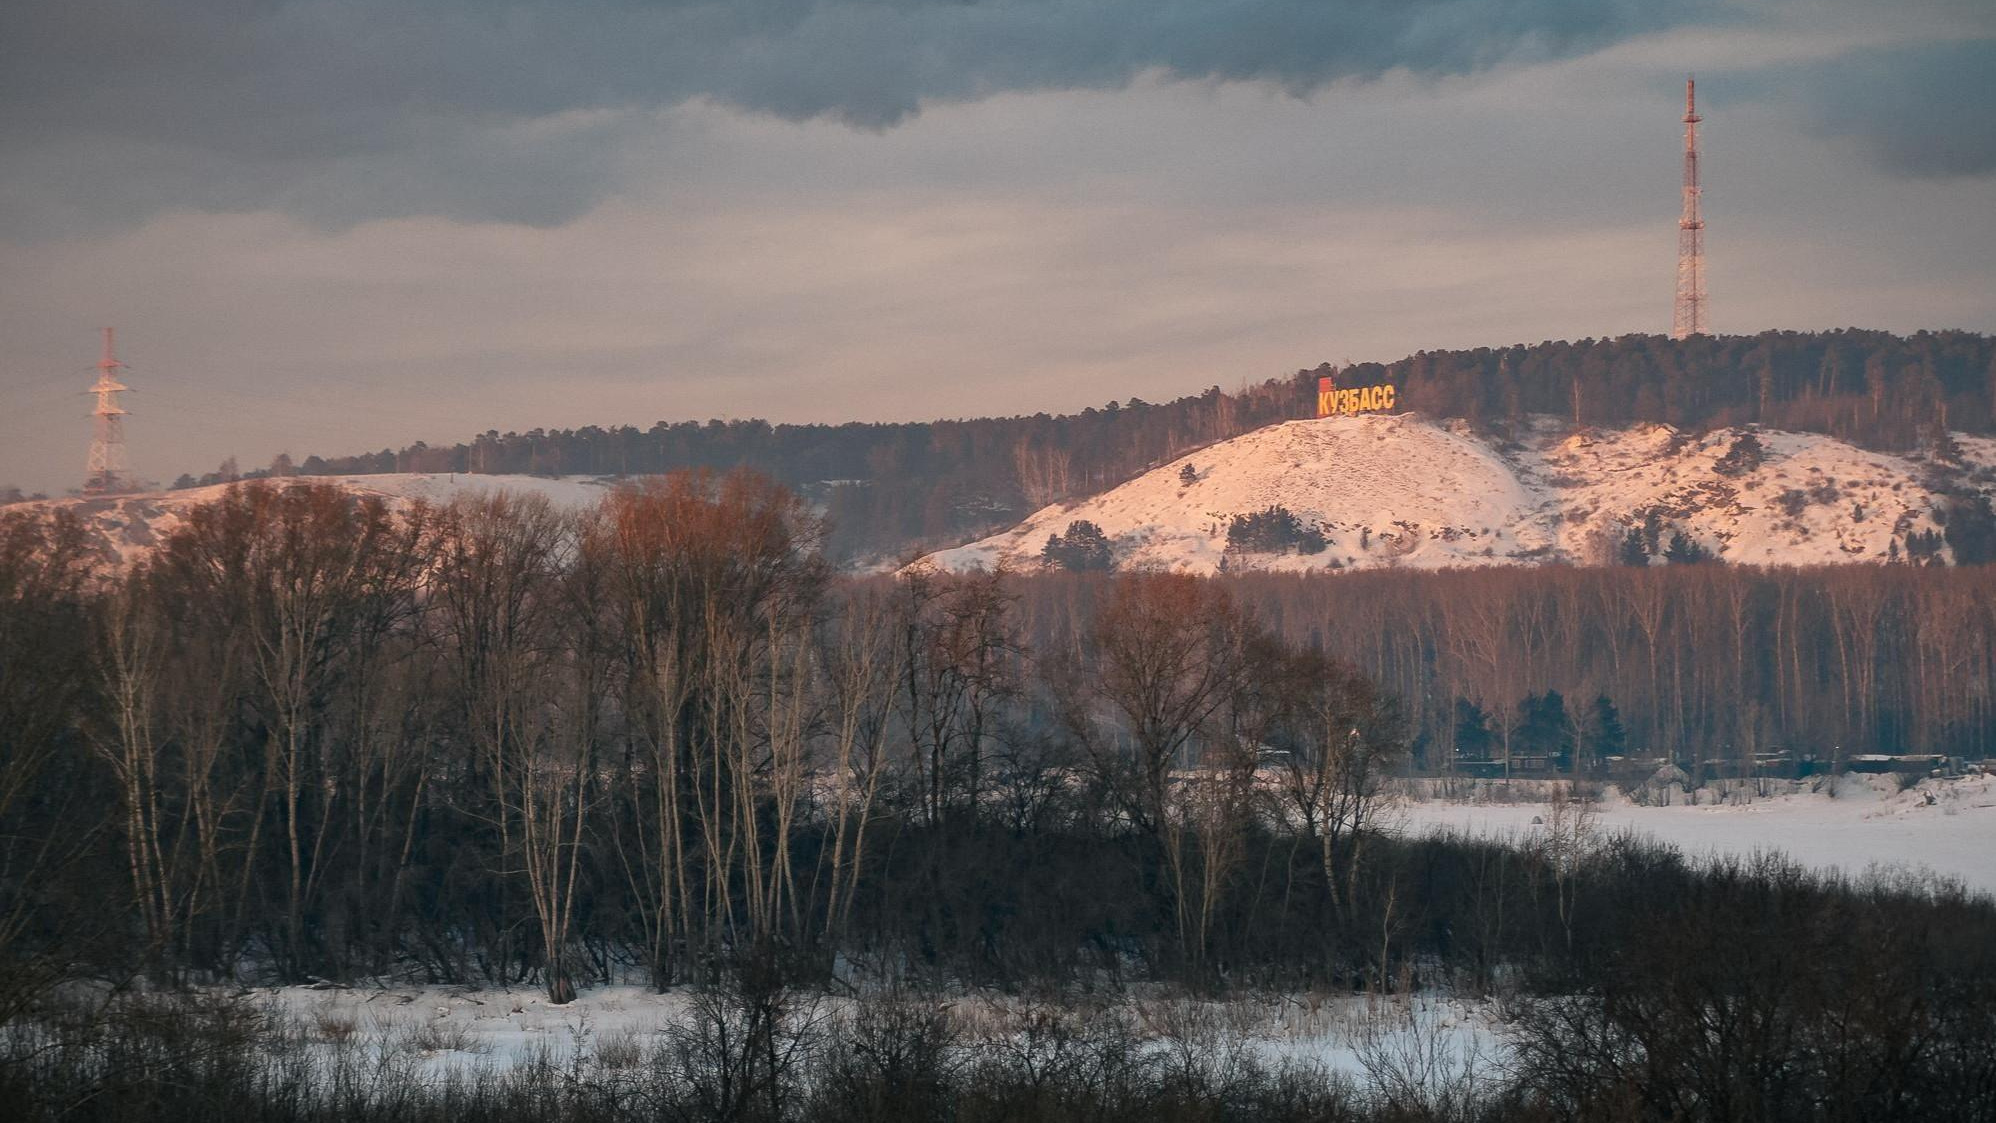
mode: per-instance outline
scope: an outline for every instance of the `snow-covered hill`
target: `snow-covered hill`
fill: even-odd
[[[1737,563],[1802,565],[1884,561],[1941,528],[1935,513],[1950,501],[1936,493],[1937,473],[1987,493],[1996,482],[1996,442],[1958,436],[1966,465],[1958,470],[1864,450],[1824,435],[1725,429],[1694,437],[1661,425],[1570,434],[1549,422],[1501,448],[1458,422],[1437,424],[1408,413],[1280,423],[1188,454],[1098,496],[1045,508],[1008,532],[927,557],[922,563],[949,569],[1035,566],[1049,538],[1084,520],[1096,524],[1112,544],[1117,565],[1197,572],[1393,567],[1430,568],[1557,561],[1584,564],[1610,563],[1632,528],[1657,528],[1659,548],[1678,534],[1723,559]],[[1229,520],[1274,506],[1284,507],[1325,540],[1318,552],[1228,552]]]
[[[4,510],[68,509],[82,516],[104,565],[119,570],[149,551],[180,524],[190,508],[219,499],[232,484],[184,490],[110,496],[45,500],[17,505]],[[502,490],[543,494],[560,507],[583,507],[597,502],[614,482],[588,477],[545,478],[532,476],[406,473],[333,477],[291,477],[267,482],[277,484],[334,483],[357,496],[380,496],[399,506],[419,499],[432,503],[447,503],[456,496]]]
[[[1659,546],[1678,533],[1725,560],[1745,564],[1824,564],[1884,561],[1940,530],[1938,483],[1996,493],[1996,440],[1955,435],[1964,462],[1958,468],[1864,450],[1823,435],[1757,430],[1758,457],[1739,455],[1744,431],[1720,430],[1694,436],[1660,425],[1574,433],[1549,421],[1500,446],[1458,422],[1437,423],[1407,413],[1281,423],[1198,450],[1094,497],[1046,507],[1009,531],[925,558],[922,563],[952,569],[1037,566],[1048,538],[1083,520],[1095,523],[1111,541],[1117,565],[1199,572],[1611,562],[1631,528],[1656,527]],[[156,545],[192,507],[221,497],[225,485],[183,491],[41,501],[10,509],[66,508],[83,515],[107,568],[121,568]],[[284,482],[332,482],[358,495],[436,502],[500,489],[544,494],[563,507],[589,506],[609,492],[614,479],[490,475],[386,474],[342,477],[297,477]],[[1226,536],[1231,518],[1281,505],[1324,541],[1318,552],[1229,553]]]

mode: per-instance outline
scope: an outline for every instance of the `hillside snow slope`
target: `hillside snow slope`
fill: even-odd
[[[1726,458],[1745,433],[1728,428],[1693,437],[1662,425],[1571,433],[1547,421],[1501,447],[1458,422],[1440,424],[1405,414],[1344,417],[1281,423],[1188,454],[1095,497],[1046,507],[1009,531],[927,557],[916,563],[951,570],[1037,566],[1047,541],[1080,519],[1095,523],[1112,542],[1117,566],[1201,573],[1399,567],[1422,568],[1541,563],[1608,564],[1632,528],[1658,528],[1658,554],[1678,533],[1728,562],[1771,566],[1887,561],[1914,536],[1941,528],[1935,513],[1951,501],[1934,490],[1935,467],[1916,459],[1870,452],[1823,435],[1756,430],[1762,456]],[[1229,553],[1228,521],[1273,505],[1283,506],[1327,541],[1320,553]],[[1939,470],[1955,483],[1988,493],[1996,479],[1996,442],[1961,437],[1965,465]]]
[[[103,568],[121,570],[150,551],[183,522],[188,509],[222,498],[232,483],[201,488],[123,495],[45,500],[5,507],[0,511],[68,509],[81,516]],[[519,475],[493,475],[408,473],[379,475],[290,477],[264,482],[280,486],[330,482],[356,496],[378,496],[397,508],[418,500],[440,505],[460,496],[502,491],[545,494],[558,507],[577,508],[592,505],[608,492],[613,482],[584,477],[549,478]]]

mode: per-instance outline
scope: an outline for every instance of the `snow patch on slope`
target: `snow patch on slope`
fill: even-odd
[[[1529,448],[1516,457],[1522,472],[1548,491],[1549,512],[1559,520],[1562,554],[1581,563],[1606,564],[1631,524],[1641,524],[1649,512],[1722,559],[1739,564],[1802,565],[1889,560],[1894,540],[1940,528],[1932,514],[1937,498],[1923,482],[1923,467],[1905,458],[1868,451],[1822,435],[1771,431],[1756,432],[1765,454],[1759,467],[1729,476],[1718,465],[1742,434],[1729,428],[1694,438],[1660,425],[1606,433],[1588,432]]]
[[[152,550],[184,522],[188,510],[221,499],[235,483],[175,491],[50,500],[15,505],[7,510],[70,510],[83,518],[105,568],[124,569]],[[431,473],[375,474],[371,475],[291,477],[262,481],[275,486],[333,483],[357,497],[375,496],[387,500],[392,508],[421,501],[438,506],[465,495],[482,495],[500,491],[546,495],[553,504],[569,509],[591,506],[607,494],[616,481],[587,477],[548,478],[522,475],[486,475]]]

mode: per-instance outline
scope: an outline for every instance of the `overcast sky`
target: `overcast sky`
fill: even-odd
[[[1996,329],[1996,5],[1976,0],[881,0],[0,0],[0,482],[59,493],[82,478],[98,328],[116,325],[130,384],[132,466],[153,480],[271,456],[346,453],[511,429],[753,416],[781,421],[894,420],[1052,411],[1243,384],[1328,360],[1389,360],[1413,351],[1668,330],[1673,285],[1683,76],[1697,72],[1704,126],[1711,322],[1722,333],[1843,327]]]

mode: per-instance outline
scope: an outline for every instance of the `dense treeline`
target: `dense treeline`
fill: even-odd
[[[1276,640],[1219,584],[1156,574],[1115,580],[1079,644],[1040,654],[1023,642],[1016,594],[1004,577],[832,580],[807,506],[760,476],[655,476],[578,517],[508,494],[398,513],[330,486],[246,484],[197,509],[130,575],[94,583],[71,515],[18,512],[0,522],[0,728],[9,956],[58,974],[71,956],[167,978],[348,978],[400,971],[451,982],[539,979],[562,1002],[578,977],[704,982],[745,951],[781,952],[784,971],[822,978],[840,956],[886,977],[934,973],[1002,982],[1137,972],[1200,982],[1237,970],[1315,975],[1359,963],[1255,941],[1290,939],[1362,896],[1364,838],[1377,785],[1402,746],[1390,705],[1348,667]],[[1233,882],[1280,824],[1295,914],[1282,924],[1250,924]],[[1257,786],[1261,752],[1285,748],[1281,784]]]
[[[835,559],[891,557],[1001,527],[1058,498],[1102,490],[1185,450],[1303,414],[1300,382],[1273,381],[1228,394],[1216,388],[1160,406],[1135,398],[1070,415],[891,423],[776,425],[760,420],[661,421],[646,430],[630,426],[481,434],[468,443],[433,448],[425,444],[357,456],[309,457],[294,465],[288,455],[268,469],[239,472],[231,461],[214,474],[181,477],[176,488],[270,475],[336,475],[399,472],[460,472],[513,474],[635,476],[690,469],[725,471],[748,467],[780,481],[819,504],[829,516],[828,550]]]
[[[976,1067],[921,1024],[902,1023],[859,1057],[827,1038],[815,1076],[764,1069],[796,988],[859,981],[1061,989],[1159,979],[1194,988],[1460,989],[1513,995],[1522,1075],[1476,1102],[1488,1118],[1783,1118],[1988,1117],[1996,1089],[1996,906],[1941,884],[1842,883],[1770,859],[1699,867],[1666,850],[1591,833],[1584,808],[1561,802],[1527,848],[1379,832],[1380,793],[1445,695],[1390,697],[1396,659],[1480,688],[1544,692],[1586,657],[1561,628],[1591,629],[1628,693],[1629,739],[1696,735],[1699,705],[1718,707],[1737,659],[1702,688],[1710,604],[1774,605],[1766,689],[1834,681],[1853,691],[1843,720],[1876,723],[1899,622],[1836,639],[1838,604],[1943,596],[1906,612],[1970,629],[1919,681],[1986,732],[1990,600],[1979,571],[1865,570],[1846,587],[1835,574],[1621,571],[1212,580],[1180,576],[834,578],[809,506],[761,476],[685,473],[642,481],[581,516],[508,494],[398,512],[331,487],[248,484],[191,513],[131,575],[93,579],[80,527],[66,511],[0,514],[0,1030],[0,1077],[20,1098],[183,1115],[319,1111],[311,1066],[259,1069],[163,1014],[65,1017],[47,996],[66,977],[187,981],[403,978],[474,985],[536,981],[555,1003],[611,978],[713,989],[708,1035],[661,1059],[643,1094],[564,1077],[538,1088],[545,1115],[778,1119],[821,1113],[824,1087],[880,1092],[866,1064],[915,1051],[959,1066],[933,1073],[918,1118],[1246,1117],[1289,1101],[1297,1118],[1370,1112],[1330,1083],[1242,1069],[1235,1084],[1176,1084],[1132,1051],[1118,1079]],[[534,1088],[487,1086],[466,1099],[347,1102],[342,1117],[427,1118],[473,1105],[495,1117]],[[719,1072],[769,1092],[728,1107],[674,1098]],[[1476,675],[1481,642],[1521,649]],[[1804,631],[1805,611],[1838,651],[1827,658]],[[119,1056],[162,1078],[126,1084]],[[1806,694],[1780,720],[1815,720]]]
[[[1935,426],[1985,435],[1996,425],[1996,340],[1966,331],[1920,332],[1910,337],[1852,329],[1826,333],[1765,332],[1755,336],[1695,336],[1680,342],[1650,335],[1457,352],[1423,352],[1388,365],[1364,364],[1350,372],[1360,382],[1384,377],[1399,383],[1402,406],[1440,416],[1460,416],[1479,424],[1513,422],[1528,414],[1547,414],[1598,427],[1657,421],[1692,430],[1753,423],[1779,429],[1825,433],[1869,447],[1906,450],[1928,438]]]
[[[1194,447],[1314,412],[1317,376],[1334,372],[1327,365],[1282,379],[1153,404],[1135,398],[1073,415],[972,419],[910,424],[774,425],[754,419],[485,434],[449,447],[422,444],[355,456],[283,458],[278,473],[351,474],[408,471],[551,474],[642,475],[687,468],[754,468],[822,503],[833,518],[828,548],[835,559],[889,555],[997,529],[1058,498],[1100,491]],[[1695,429],[1747,423],[1830,434],[1870,447],[1905,450],[1930,439],[1937,426],[1979,434],[1996,433],[1996,343],[1984,335],[1951,331],[1901,337],[1881,332],[1848,330],[1675,340],[1653,335],[1417,354],[1390,364],[1360,364],[1342,374],[1351,383],[1395,382],[1401,407],[1497,430],[1537,413],[1602,427],[1652,421]],[[234,478],[226,469],[183,485]]]
[[[1440,771],[1457,752],[1465,702],[1486,716],[1499,761],[1509,754],[1534,696],[1556,691],[1567,701],[1567,733],[1582,771],[1602,765],[1597,701],[1606,698],[1626,728],[1622,752],[1680,762],[1698,783],[1715,775],[1740,775],[1756,756],[1781,752],[1838,766],[1857,754],[1943,754],[1978,760],[1996,755],[1996,698],[1990,689],[1996,661],[1996,570],[1857,566],[1788,569],[1671,565],[1644,569],[1515,568],[1423,573],[1372,571],[1324,581],[1264,574],[1240,578],[1239,592],[1284,639],[1349,660],[1402,700],[1420,763]]]
[[[1442,773],[1463,756],[1501,761],[1512,755],[1549,755],[1513,743],[1533,725],[1532,700],[1558,695],[1568,768],[1599,775],[1608,754],[1682,763],[1695,781],[1747,774],[1748,761],[1780,752],[1834,766],[1858,754],[1941,754],[1976,760],[1996,755],[1996,702],[1990,678],[1996,663],[1996,569],[1851,566],[1804,569],[1701,566],[1645,568],[1514,567],[1428,572],[1379,569],[1338,575],[1250,574],[1228,579],[1228,586],[1282,642],[1348,662],[1398,700],[1416,768]],[[1042,652],[1080,648],[1105,585],[1086,576],[1046,573],[1018,581],[1021,617],[1031,646]],[[1466,712],[1489,736],[1473,753],[1462,743]],[[1603,700],[1620,728],[1611,747],[1601,747]]]
[[[1408,956],[1459,951],[1322,937],[1367,926],[1375,870],[1369,818],[1389,774],[1529,756],[1603,776],[1616,758],[1677,760],[1699,779],[1746,774],[1776,746],[1821,757],[1916,750],[1986,757],[1996,736],[1996,573],[1986,568],[1518,570],[1204,580],[1164,574],[834,578],[809,507],[762,476],[652,477],[578,516],[508,494],[398,512],[327,486],[245,484],[187,517],[129,576],[92,579],[83,535],[69,514],[16,512],[0,522],[0,791],[3,939],[176,976],[342,977],[411,969],[440,982],[540,977],[559,1000],[578,975],[700,981],[744,947],[780,946],[809,975],[841,956],[889,976],[936,971],[992,983],[1125,972],[1197,982],[1382,978]],[[99,948],[28,920],[117,882]]]

